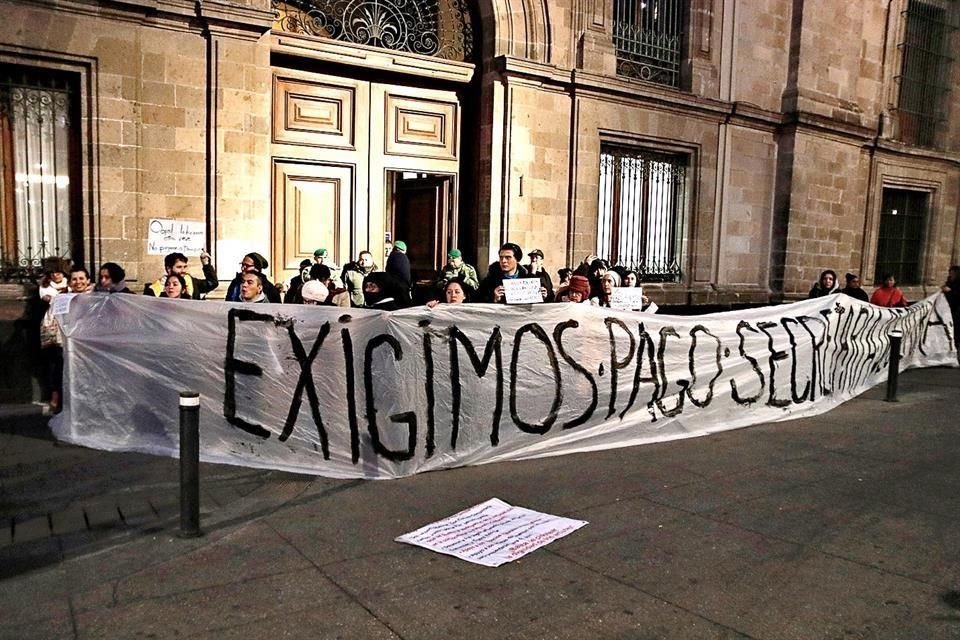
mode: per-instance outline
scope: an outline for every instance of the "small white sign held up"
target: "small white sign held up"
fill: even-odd
[[[495,567],[510,562],[575,531],[588,523],[584,521],[555,516],[511,505],[498,499],[494,498],[478,505],[399,537],[395,541],[419,546],[481,565]]]
[[[610,307],[614,309],[623,310],[640,310],[643,306],[643,291],[642,287],[616,287],[612,289],[610,301]]]
[[[175,252],[179,252],[188,255],[198,255],[206,248],[206,224],[202,221],[191,221],[156,219],[150,219],[148,228],[147,249],[148,255],[165,255]]]
[[[507,304],[543,303],[543,298],[540,293],[541,284],[539,278],[517,278],[513,279],[503,279],[504,292]]]

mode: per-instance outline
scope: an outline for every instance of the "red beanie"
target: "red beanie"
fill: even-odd
[[[576,275],[572,277],[568,287],[569,291],[579,292],[584,300],[589,299],[590,289],[590,284],[588,278],[584,276]]]

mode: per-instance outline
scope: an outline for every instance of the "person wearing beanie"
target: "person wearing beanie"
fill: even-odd
[[[125,271],[119,264],[112,262],[108,262],[101,265],[98,275],[98,281],[94,288],[94,292],[117,293],[132,293],[125,283]]]
[[[531,277],[538,277],[529,272],[520,262],[524,253],[518,244],[508,242],[502,245],[498,253],[498,261],[491,264],[488,269],[488,273],[481,284],[477,299],[478,302],[497,303],[507,303],[503,285],[504,280]]]
[[[458,279],[468,286],[475,290],[480,287],[477,273],[474,267],[464,262],[462,252],[458,249],[451,249],[447,255],[448,260],[446,264],[439,272],[435,283],[436,289],[442,291],[450,280]]]
[[[350,296],[346,289],[341,287],[337,287],[332,278],[331,270],[324,264],[314,264],[310,270],[310,282],[314,282],[320,284],[326,292],[325,297],[316,303],[328,306],[351,307]],[[315,287],[311,286],[310,291],[312,292],[317,291]]]
[[[330,293],[329,289],[318,280],[309,280],[302,285],[301,292],[301,304],[314,305],[320,305],[325,304]]]
[[[575,275],[571,277],[569,285],[559,290],[557,294],[557,302],[562,302],[581,303],[589,300],[590,286],[589,280],[586,276],[580,275]]]
[[[143,294],[158,297],[164,288],[169,274],[175,273],[182,275],[187,285],[187,291],[191,299],[199,299],[219,286],[219,280],[216,270],[212,264],[211,256],[203,249],[200,254],[200,259],[204,276],[202,279],[191,276],[187,271],[188,257],[182,253],[178,252],[171,253],[165,256],[164,261],[165,272],[164,276],[145,286]]]
[[[600,295],[590,298],[590,302],[593,306],[608,307],[609,309],[612,295],[613,289],[620,286],[620,276],[615,270],[608,270],[601,279]]]
[[[302,304],[301,290],[305,283],[310,280],[310,270],[313,263],[310,259],[305,259],[300,262],[299,269],[299,274],[295,276],[291,279],[283,297],[284,304]]]
[[[282,302],[280,293],[277,289],[265,276],[263,272],[269,265],[267,259],[259,253],[254,252],[245,254],[240,264],[241,270],[231,282],[224,300],[235,302],[242,300],[242,287],[244,273],[259,273],[262,288],[262,292],[268,302],[277,303]]]
[[[850,273],[846,273],[845,278],[846,286],[840,290],[840,293],[853,297],[864,302],[869,302],[869,298],[867,294],[862,288],[860,279],[856,274]]]
[[[407,255],[407,246],[405,242],[401,240],[396,240],[393,246],[393,250],[387,260],[385,267],[385,272],[390,274],[400,282],[406,289],[409,292],[412,283],[411,268],[409,257]]]

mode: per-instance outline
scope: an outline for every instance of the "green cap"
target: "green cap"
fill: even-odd
[[[325,257],[329,254],[328,253],[327,249],[323,248],[318,248],[313,252],[314,257]]]
[[[448,252],[448,258],[461,258],[462,256],[462,252],[458,249],[453,249]]]
[[[394,248],[403,252],[407,252],[407,246],[405,242],[401,240],[399,240],[394,243]]]

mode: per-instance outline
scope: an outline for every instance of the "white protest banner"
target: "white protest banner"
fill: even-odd
[[[175,252],[179,252],[188,255],[199,255],[206,248],[206,224],[201,221],[192,221],[157,219],[150,219],[148,227],[147,250],[148,255],[165,255]]]
[[[543,303],[543,298],[540,293],[541,284],[539,278],[516,278],[512,279],[503,279],[504,292],[507,304]]]
[[[689,317],[624,312],[581,304],[542,304],[526,307],[486,304],[448,305],[388,312],[303,305],[248,304],[91,293],[73,298],[65,323],[65,408],[51,423],[57,438],[88,447],[178,455],[178,392],[186,390],[199,392],[202,460],[347,478],[393,478],[435,469],[621,447],[692,437],[761,423],[819,414],[887,379],[891,329],[903,330],[901,367],[957,365],[951,312],[942,293],[903,309],[880,308],[840,294],[784,305]]]
[[[404,535],[397,537],[396,541],[419,546],[477,564],[490,567],[496,567],[515,560],[535,550],[569,534],[586,525],[586,521],[570,519],[512,506],[498,499],[494,498],[473,507]]]
[[[621,310],[640,310],[643,306],[643,291],[642,287],[614,287],[611,292],[610,304],[610,308]]]

